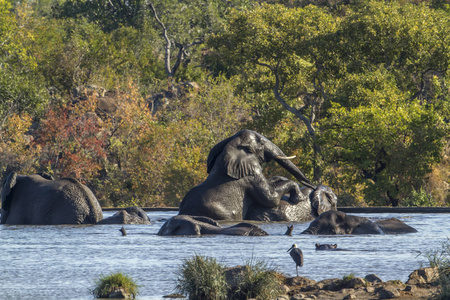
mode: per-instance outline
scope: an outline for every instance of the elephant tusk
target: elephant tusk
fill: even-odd
[[[294,155],[292,156],[277,156],[274,158],[279,159],[284,159],[291,160],[295,158],[296,156]]]

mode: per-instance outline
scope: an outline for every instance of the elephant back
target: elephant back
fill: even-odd
[[[101,207],[97,199],[91,190],[85,185],[81,183],[77,180],[73,178],[64,178],[60,180],[64,182],[63,188],[64,198],[69,200],[70,204],[75,206],[76,213],[82,218],[78,222],[82,224],[95,224],[103,219],[103,215]]]

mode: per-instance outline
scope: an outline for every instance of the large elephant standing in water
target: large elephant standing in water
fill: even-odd
[[[263,136],[251,130],[243,130],[220,142],[211,149],[207,161],[207,171],[209,175],[205,181],[188,192],[180,204],[179,215],[205,216],[217,220],[241,220],[290,221],[302,221],[312,219],[321,212],[331,209],[336,209],[336,195],[328,188],[319,188],[310,182],[302,172],[289,160],[294,157],[287,157],[280,148]],[[302,184],[307,187],[302,191],[298,183],[281,176],[277,176],[267,179],[263,174],[261,164],[273,160],[290,173]]]
[[[94,224],[103,219],[102,210],[96,198],[90,189],[76,180],[69,178],[54,180],[49,174],[20,175],[15,172],[11,172],[5,181],[1,194],[2,207],[1,214],[1,224],[18,225],[47,225],[70,224]]]

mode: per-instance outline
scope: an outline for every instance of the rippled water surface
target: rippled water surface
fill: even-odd
[[[286,223],[266,223],[258,224],[271,235],[264,237],[209,236],[201,237],[160,237],[155,235],[165,220],[176,212],[149,212],[152,225],[125,225],[128,235],[123,237],[119,231],[122,225],[70,226],[0,226],[0,299],[93,299],[91,291],[98,276],[120,271],[131,276],[141,286],[139,299],[162,299],[163,295],[174,294],[178,269],[185,259],[197,254],[212,257],[229,267],[244,264],[251,259],[262,260],[286,275],[295,276],[295,265],[286,250],[295,242],[304,252],[304,267],[299,270],[302,275],[318,281],[327,278],[341,278],[352,273],[361,277],[373,273],[385,280],[397,279],[405,281],[413,270],[429,264],[424,253],[437,248],[450,236],[449,214],[357,214],[374,219],[396,217],[417,229],[418,233],[399,235],[329,236],[299,235],[310,223],[294,224],[293,237],[285,236]],[[348,251],[315,251],[315,243],[337,243],[338,247]],[[114,212],[107,212],[106,217]]]

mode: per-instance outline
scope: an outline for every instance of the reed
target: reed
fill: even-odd
[[[178,280],[177,289],[180,293],[189,295],[189,299],[206,300],[218,300],[227,299],[227,284],[224,272],[224,267],[221,265],[213,258],[196,255],[190,259],[185,259],[183,264],[180,268],[178,274]]]
[[[253,259],[247,262],[243,269],[243,271],[238,277],[238,283],[237,290],[231,293],[230,298],[235,300],[258,299],[264,300],[265,299],[274,299],[281,294],[281,285],[275,269],[268,266],[266,262]]]
[[[274,299],[280,294],[281,290],[280,281],[275,270],[268,267],[266,263],[261,261],[252,260],[248,261],[233,281],[237,284],[231,288],[229,281],[227,283],[226,268],[220,264],[213,258],[203,257],[197,255],[190,259],[186,259],[179,270],[177,289],[180,293],[188,295],[189,299],[208,300],[220,300],[224,299],[235,300],[247,299],[251,298],[258,299]]]
[[[450,237],[446,241],[442,243],[440,248],[434,250],[427,253],[427,257],[430,263],[430,266],[437,268],[439,273],[440,293],[436,298],[442,300],[446,299],[450,299]]]

